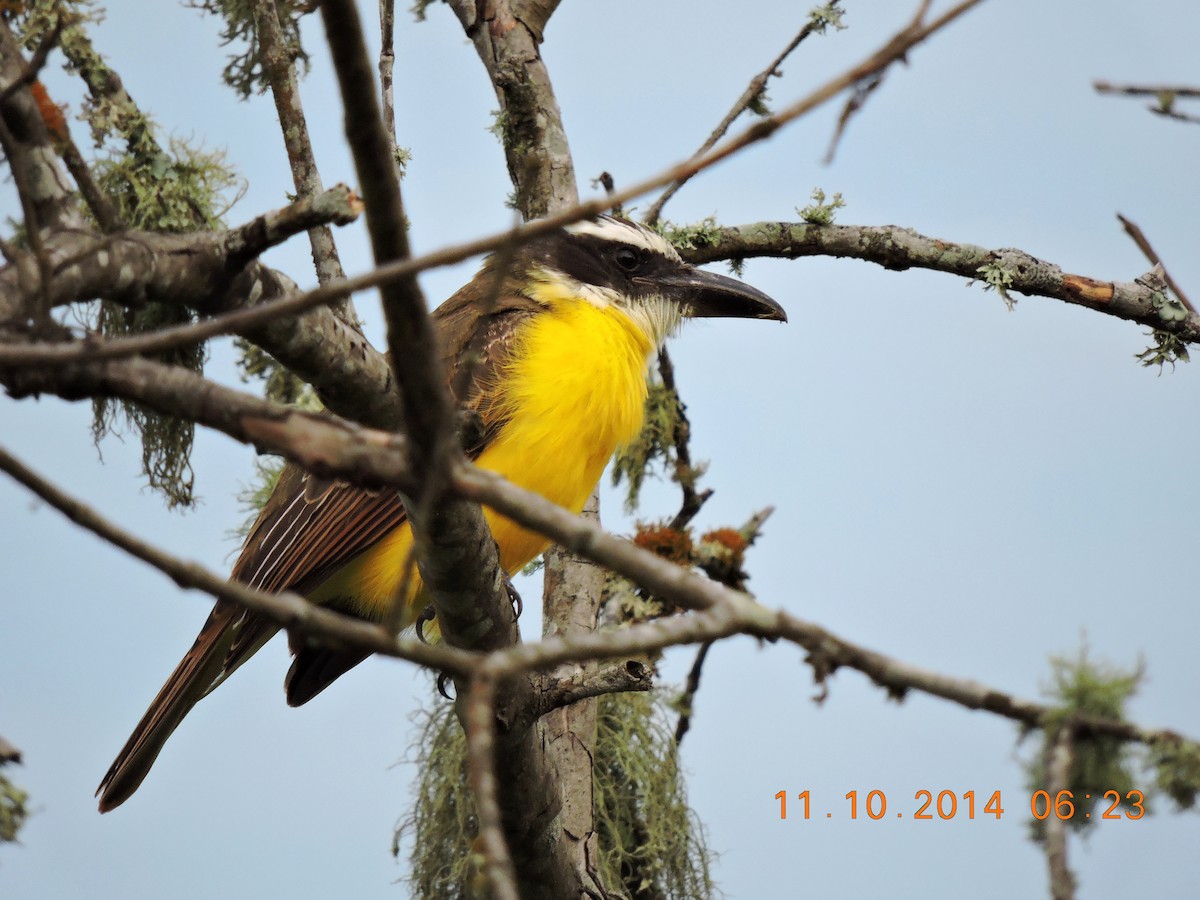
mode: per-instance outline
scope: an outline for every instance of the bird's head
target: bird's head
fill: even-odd
[[[519,254],[521,268],[525,270],[529,295],[543,303],[581,300],[603,309],[616,308],[634,320],[657,345],[676,330],[684,318],[733,317],[787,321],[784,309],[767,295],[735,279],[688,265],[662,236],[640,224],[610,215],[577,222],[528,245]]]

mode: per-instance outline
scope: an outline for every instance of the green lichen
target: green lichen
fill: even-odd
[[[1184,321],[1188,318],[1189,312],[1186,306],[1179,300],[1161,291],[1156,291],[1153,295],[1151,301],[1153,307],[1157,312],[1160,319],[1165,323],[1175,323]]]
[[[98,186],[106,193],[122,222],[137,230],[180,233],[217,228],[225,208],[224,194],[236,181],[231,171],[224,166],[222,155],[198,150],[181,141],[170,141],[168,152],[161,149],[153,138],[153,124],[143,119],[127,137],[127,152],[115,152],[95,165]],[[189,459],[195,427],[192,422],[156,412],[136,402],[97,398],[93,402],[93,436],[98,442],[122,422],[142,435],[143,470],[151,487],[163,494],[170,508],[195,504],[194,479]],[[192,321],[192,314],[183,307],[154,301],[134,308],[111,301],[102,301],[94,307],[91,327],[108,337],[145,333]],[[157,361],[198,372],[202,371],[206,353],[203,343],[156,353]]]
[[[1149,761],[1154,771],[1156,787],[1172,799],[1180,810],[1192,809],[1200,792],[1200,748],[1195,743],[1162,739],[1153,743],[1150,748]]]
[[[249,534],[262,509],[269,499],[274,490],[285,465],[285,460],[275,456],[266,456],[255,459],[252,480],[248,483],[242,485],[236,496],[240,510],[243,514],[243,521],[236,527],[227,531],[227,537],[237,542],[239,546]]]
[[[1057,656],[1051,658],[1051,681],[1043,690],[1056,708],[1044,724],[1045,741],[1041,750],[1027,766],[1027,783],[1030,791],[1048,790],[1046,760],[1049,744],[1053,743],[1062,727],[1069,727],[1071,719],[1080,716],[1124,722],[1127,703],[1136,693],[1144,677],[1143,666],[1126,670],[1110,663],[1092,661],[1086,643],[1073,658]],[[1086,833],[1100,818],[1094,812],[1098,802],[1107,808],[1106,792],[1116,791],[1122,799],[1139,784],[1136,774],[1137,762],[1128,743],[1116,737],[1080,733],[1072,741],[1071,767],[1065,789],[1072,792],[1075,813],[1066,822],[1077,833]],[[1045,839],[1045,821],[1034,819],[1030,824],[1032,838],[1039,843]]]
[[[37,46],[62,19],[58,44],[69,70],[82,80],[88,92],[81,113],[90,130],[96,153],[91,165],[96,183],[108,198],[122,224],[132,230],[181,233],[219,228],[228,204],[226,193],[238,180],[219,152],[206,152],[178,139],[160,143],[154,121],[137,107],[119,78],[92,44],[85,26],[99,18],[91,3],[81,0],[32,0],[21,30],[25,46]],[[93,434],[97,442],[121,423],[141,433],[143,468],[151,487],[161,492],[171,507],[192,505],[195,501],[190,456],[194,425],[136,404],[98,398],[93,405]],[[137,334],[192,321],[189,311],[166,303],[149,302],[135,308],[102,301],[85,316],[88,325],[106,337]],[[206,355],[202,344],[163,352],[155,357],[162,362],[200,372]]]
[[[1146,367],[1157,365],[1161,376],[1165,364],[1170,364],[1174,371],[1177,362],[1189,363],[1190,359],[1187,343],[1174,333],[1155,329],[1149,333],[1154,341],[1153,345],[1134,355]]]
[[[0,775],[0,843],[9,843],[16,842],[20,831],[30,814],[28,793],[14,785],[5,775]]]
[[[656,231],[675,247],[679,249],[692,250],[714,245],[720,241],[723,232],[714,215],[709,215],[697,223],[679,224],[666,220],[661,220],[654,226]]]
[[[816,7],[809,11],[808,17],[814,33],[824,35],[828,27],[832,27],[836,30],[844,30],[848,27],[843,22],[844,11],[839,7],[839,0],[835,0],[823,6]]]
[[[625,503],[626,512],[632,512],[637,508],[641,489],[648,474],[655,474],[659,469],[672,470],[676,459],[674,436],[680,410],[678,397],[655,376],[649,382],[643,427],[636,438],[617,452],[612,468],[612,484],[618,487],[623,480],[627,483]]]
[[[305,381],[290,371],[258,346],[238,336],[233,343],[239,354],[238,363],[243,383],[255,379],[263,382],[265,397],[279,403],[317,411],[321,406],[312,389]]]
[[[1010,311],[1015,308],[1016,300],[1007,292],[1014,282],[1014,272],[999,261],[992,261],[977,267],[976,271],[984,283],[984,291],[995,289]]]
[[[802,208],[797,208],[797,212],[805,223],[820,226],[831,225],[835,223],[836,211],[846,205],[840,192],[835,193],[828,200],[822,188],[814,188],[811,195],[812,204]]]

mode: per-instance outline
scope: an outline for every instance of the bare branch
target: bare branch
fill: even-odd
[[[346,133],[366,204],[366,216],[376,264],[410,259],[408,227],[398,180],[381,117],[357,7],[351,0],[326,0],[320,6],[343,100]],[[450,402],[434,353],[435,341],[425,308],[425,300],[414,275],[392,279],[380,287],[388,330],[388,348],[404,398],[405,422],[420,467],[435,467],[451,418]]]
[[[1097,80],[1092,83],[1094,88],[1098,93],[1109,94],[1120,94],[1138,96],[1150,96],[1173,95],[1179,97],[1200,98],[1200,87],[1192,86],[1139,85],[1118,85],[1102,80]]]
[[[99,297],[140,301],[160,298],[165,302],[201,308],[211,303],[211,296],[262,252],[318,222],[348,223],[357,216],[362,207],[355,194],[342,184],[318,196],[306,198],[280,210],[261,215],[245,225],[225,231],[187,234],[125,233],[104,237],[85,232],[57,232],[48,248],[53,268],[49,299],[54,306]],[[0,269],[0,295],[14,305],[21,292],[19,267]],[[54,359],[58,349],[46,348]],[[135,347],[138,339],[129,339]]]
[[[578,197],[573,164],[562,119],[547,70],[538,50],[544,26],[558,2],[527,2],[503,0],[481,3],[471,0],[448,0],[489,74],[500,105],[497,123],[501,131],[509,172],[516,191],[516,204],[526,220],[541,217],[577,202]]]
[[[675,451],[675,462],[673,480],[680,486],[682,497],[680,508],[669,524],[669,529],[678,530],[689,524],[712,494],[710,489],[696,491],[699,473],[692,463],[690,451],[690,423],[686,414],[686,408],[679,394],[674,377],[674,368],[668,351],[664,345],[658,352],[658,368],[664,386],[673,397],[676,405],[675,424],[672,439]]]
[[[814,255],[861,259],[894,270],[925,268],[991,284],[994,278],[1007,291],[1056,299],[1157,329],[1169,331],[1188,342],[1200,342],[1200,317],[1166,298],[1153,272],[1133,282],[1112,282],[1063,272],[1057,265],[1013,248],[991,249],[929,237],[899,226],[867,226],[811,225],[800,223],[765,222],[716,230],[705,245],[681,249],[680,253],[692,263],[753,257],[797,258]]]
[[[395,59],[395,17],[394,0],[379,0],[381,43],[378,66],[380,83],[380,94],[382,102],[382,115],[389,139],[393,163],[398,164],[398,149],[395,122],[394,97],[394,80],[393,75]]]
[[[550,675],[540,676],[534,690],[538,693],[538,706],[529,712],[532,719],[537,719],[555,710],[576,704],[583,700],[614,693],[651,690],[653,686],[652,671],[635,658],[588,672],[578,672],[566,678],[558,678]]]
[[[752,78],[747,87],[725,116],[693,156],[700,156],[709,150],[726,135],[736,119],[746,110],[761,104],[770,78],[782,76],[779,68],[791,53],[808,37],[815,31],[823,33],[827,23],[810,12],[808,21],[767,67]],[[651,205],[643,220],[652,226],[657,223],[666,204],[691,177],[690,175],[674,180],[667,188]],[[829,7],[837,8],[838,0],[834,0]]]
[[[1191,86],[1114,85],[1098,79],[1092,84],[1098,93],[1111,94],[1120,94],[1132,96],[1154,96],[1157,102],[1146,106],[1150,112],[1164,117],[1195,124],[1200,123],[1200,116],[1181,112],[1175,108],[1175,103],[1178,98],[1193,99],[1200,97],[1200,88]]]
[[[1071,727],[1064,725],[1058,729],[1053,741],[1047,742],[1045,771],[1047,777],[1046,790],[1048,797],[1049,814],[1045,820],[1044,849],[1048,868],[1052,900],[1075,900],[1075,880],[1068,863],[1068,819],[1059,816],[1055,807],[1060,792],[1069,791],[1071,771],[1074,753]]]
[[[700,684],[702,669],[708,653],[713,644],[712,640],[701,643],[688,675],[683,696],[681,702],[682,709],[677,722],[674,738],[678,746],[690,728],[692,709]]]
[[[1142,230],[1138,225],[1118,212],[1117,217],[1124,228],[1150,262],[1154,265],[1163,267],[1163,277],[1169,287],[1184,306],[1194,315],[1197,311],[1195,307],[1166,269],[1161,259],[1151,245]]]
[[[833,160],[840,142],[851,119],[863,109],[868,99],[882,84],[886,73],[881,71],[869,77],[854,87],[844,106],[839,118],[827,152],[823,160],[824,164],[829,165]]]
[[[295,77],[295,62],[288,50],[282,32],[275,0],[256,0],[254,7],[255,24],[262,53],[263,71],[270,84],[298,198],[317,195],[323,190]],[[322,285],[345,277],[331,230],[327,225],[318,225],[308,231],[318,281]],[[345,299],[346,306],[338,311],[352,316],[352,308]]]
[[[295,593],[265,593],[219,576],[198,564],[183,561],[148,544],[101,516],[89,507],[65,494],[0,447],[0,468],[73,522],[167,575],[180,587],[196,589],[268,617],[287,629],[319,637],[332,643],[358,647],[383,655],[402,659],[461,675],[472,672],[477,659],[474,654],[448,647],[434,647],[411,638],[397,638],[373,623],[334,612],[311,603]]]

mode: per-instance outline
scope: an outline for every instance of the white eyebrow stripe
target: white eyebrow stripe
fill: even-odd
[[[588,235],[604,240],[617,241],[641,248],[674,260],[680,260],[678,253],[671,244],[653,230],[634,222],[607,216],[602,216],[592,220],[583,220],[565,227],[571,234]]]

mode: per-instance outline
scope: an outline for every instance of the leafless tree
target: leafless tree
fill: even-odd
[[[1165,758],[1194,758],[1197,746],[1179,735],[1084,711],[1064,711],[878,654],[743,592],[739,559],[727,566],[698,556],[668,559],[600,530],[595,510],[579,519],[470,465],[458,450],[458,420],[436,372],[418,272],[499,249],[658,191],[647,218],[657,222],[665,204],[692,176],[836,99],[845,103],[839,134],[895,64],[981,2],[919,3],[910,22],[868,57],[775,112],[763,107],[765,87],[787,56],[840,15],[837,3],[812,11],[692,158],[582,204],[560,112],[540,47],[555,0],[446,0],[486,68],[500,105],[500,130],[522,226],[417,258],[409,250],[392,113],[390,1],[382,0],[383,51],[375,71],[354,0],[201,2],[229,19],[230,36],[252,47],[226,74],[241,92],[266,87],[275,98],[295,185],[295,202],[233,227],[219,227],[211,199],[220,168],[189,150],[160,146],[118,76],[89,44],[87,14],[75,2],[29,1],[0,20],[0,143],[21,204],[20,229],[0,241],[0,382],[13,398],[47,395],[129,405],[146,436],[147,472],[175,503],[188,501],[187,446],[193,425],[214,429],[326,476],[427,499],[422,486],[438,484],[437,516],[421,501],[409,510],[425,552],[422,568],[446,642],[435,646],[312,606],[299,596],[263,594],[172,557],[115,525],[0,448],[0,468],[79,524],[187,586],[271,617],[293,632],[399,658],[449,674],[455,680],[478,822],[477,848],[494,897],[634,896],[633,885],[601,884],[594,866],[596,828],[589,803],[598,696],[650,687],[646,656],[670,645],[712,643],[739,633],[801,646],[818,681],[840,666],[859,670],[891,695],[921,691],[1047,732],[1046,789],[1066,790],[1082,748],[1096,741],[1144,743]],[[907,229],[833,224],[834,203],[820,196],[799,221],[716,225],[672,232],[684,257],[695,263],[763,257],[846,256],[893,269],[926,268],[981,282],[998,291],[1051,298],[1150,327],[1156,336],[1151,361],[1173,361],[1200,338],[1200,318],[1158,264],[1136,281],[1116,282],[1070,273],[1031,254],[935,239]],[[305,60],[297,22],[319,8],[344,103],[345,127],[359,185],[325,188],[318,173],[296,87]],[[544,601],[548,637],[520,644],[481,503],[553,538]],[[38,74],[61,55],[87,86],[95,128],[125,145],[119,164],[86,159]],[[194,363],[205,340],[236,334],[251,357],[279,361],[266,399],[207,380]],[[667,443],[684,502],[670,529],[683,530],[706,497],[697,484],[668,357],[658,367],[675,415]],[[599,628],[607,569],[664,604],[660,613],[615,629]],[[263,252],[302,233],[310,238],[318,287],[306,291],[261,260]],[[347,278],[329,228],[365,215],[376,263],[371,272]],[[150,214],[125,186],[166,164],[186,188]],[[387,355],[371,346],[357,329],[352,296],[377,289],[387,323]],[[1058,826],[1045,835],[1055,897],[1072,896],[1064,831]],[[329,410],[319,416],[295,406],[307,384]],[[699,687],[703,651],[689,679],[689,694]],[[752,541],[764,517],[755,517],[740,538]],[[83,309],[88,328],[66,324]],[[737,130],[747,110],[758,116]]]

